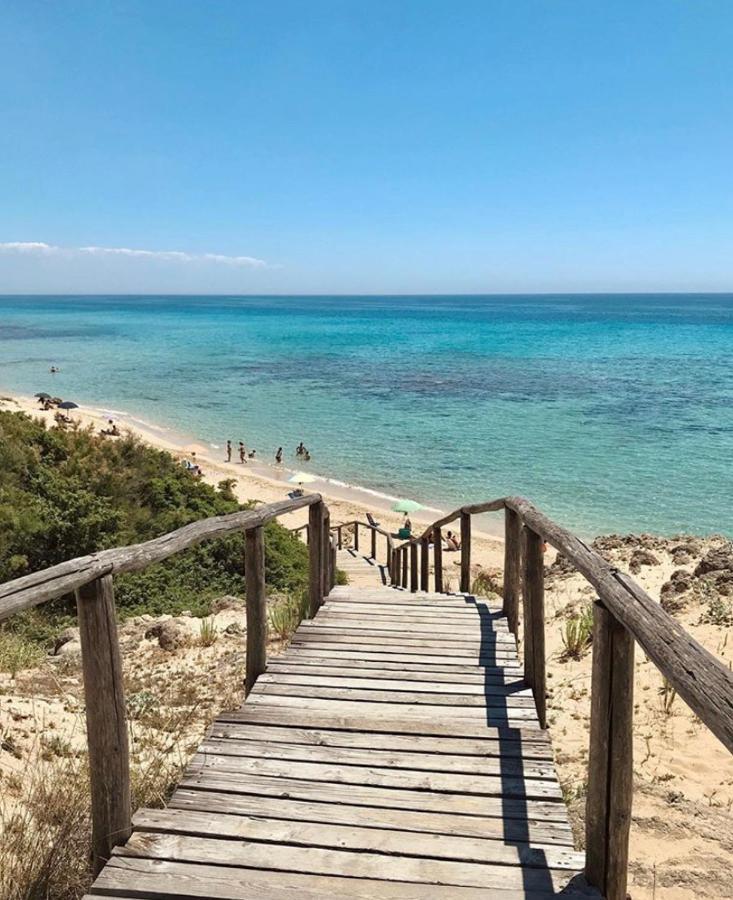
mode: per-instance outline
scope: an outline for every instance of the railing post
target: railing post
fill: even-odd
[[[429,591],[429,541],[427,537],[423,537],[421,540],[421,559],[420,582],[420,589],[423,591]]]
[[[544,574],[543,541],[541,536],[526,526],[524,532],[523,587],[524,657],[525,679],[533,691],[540,728],[546,728],[546,685],[545,652],[544,597]]]
[[[354,524],[354,550],[357,551],[359,550],[359,523],[355,521]]]
[[[309,531],[310,535],[309,548],[309,617],[314,618],[323,602],[323,581],[322,572],[323,560],[322,543],[324,531],[324,505],[322,501],[310,505],[309,510]]]
[[[121,659],[117,630],[112,576],[107,575],[82,587],[76,592],[84,684],[91,796],[93,872],[97,875],[111,855],[112,848],[126,841],[131,832],[131,798],[128,739]]]
[[[634,638],[599,601],[594,606],[594,617],[588,786],[586,806],[586,878],[609,900],[626,900],[628,850],[633,788],[633,714]]]
[[[266,669],[267,619],[265,583],[265,563],[264,530],[262,525],[245,531],[245,574],[246,596],[246,659],[245,696],[249,695],[257,679]]]
[[[377,533],[375,528],[371,528],[371,557],[376,563],[377,553]]]
[[[342,525],[337,526],[338,548],[340,551],[342,548]]]
[[[442,529],[438,527],[433,529],[434,566],[434,579],[436,592],[443,592],[442,548]]]
[[[336,581],[337,559],[337,542],[334,536],[331,541],[330,546],[329,584],[329,594],[335,585]]]
[[[418,586],[418,547],[417,542],[413,540],[410,544],[410,591],[414,593],[417,592]]]
[[[321,572],[322,578],[322,596],[325,598],[330,592],[330,547],[331,543],[330,520],[330,514],[327,507],[324,507],[323,532],[322,545],[321,544],[322,556]]]
[[[505,543],[504,566],[503,599],[503,611],[507,619],[510,632],[517,636],[521,571],[521,519],[515,511],[506,506],[505,511]]]
[[[407,547],[403,546],[401,550],[401,585],[403,588],[407,588],[408,582],[408,577],[407,573],[408,567],[408,556]]]
[[[460,591],[464,593],[470,592],[471,585],[470,581],[471,565],[471,515],[462,511],[460,518],[461,540],[461,564]]]

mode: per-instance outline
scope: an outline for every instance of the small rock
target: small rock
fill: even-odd
[[[629,564],[630,571],[635,574],[641,571],[641,567],[645,565],[659,565],[660,561],[655,555],[648,550],[644,549],[638,549],[633,552]]]
[[[181,626],[170,619],[159,623],[148,629],[145,633],[145,639],[157,639],[160,647],[167,651],[173,651],[188,644],[189,642],[189,636]]]
[[[715,571],[729,570],[733,571],[733,544],[729,544],[723,547],[710,550],[698,564],[695,570],[695,575],[703,575]]]
[[[72,656],[81,654],[81,644],[79,640],[69,640],[60,646],[56,652],[56,655],[61,656]]]
[[[62,648],[66,645],[73,642],[79,644],[79,651],[80,649],[80,631],[78,627],[68,627],[61,632],[55,639],[53,653],[55,655],[60,655]]]
[[[240,635],[244,633],[244,629],[241,624],[234,622],[226,626],[223,632],[228,635]]]

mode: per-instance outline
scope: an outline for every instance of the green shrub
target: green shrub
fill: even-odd
[[[593,610],[592,605],[588,605],[577,614],[567,619],[561,632],[561,636],[564,647],[564,658],[580,659],[590,645],[592,639],[593,623]]]
[[[45,655],[37,643],[33,642],[23,635],[13,632],[4,627],[0,631],[0,672],[10,673],[13,678],[19,671],[35,667],[40,664]]]
[[[218,640],[218,631],[212,618],[206,618],[201,620],[199,628],[199,642],[201,646],[208,647],[213,645]]]

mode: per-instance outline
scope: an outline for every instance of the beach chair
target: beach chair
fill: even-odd
[[[375,520],[371,513],[367,512],[366,515],[367,520],[370,525],[374,527],[379,527],[379,522],[375,521]]]

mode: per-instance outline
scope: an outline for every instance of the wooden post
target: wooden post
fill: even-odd
[[[263,525],[245,531],[245,571],[246,593],[246,660],[245,697],[250,693],[257,679],[266,670],[267,618],[265,583],[265,564],[264,531]]]
[[[338,549],[341,550],[342,548],[342,527],[340,524],[337,529],[338,543]]]
[[[324,530],[324,505],[322,501],[309,506],[309,531],[310,535],[309,548],[309,617],[314,618],[323,602],[323,586],[322,567],[323,563],[322,542]]]
[[[321,569],[322,577],[322,594],[324,598],[330,593],[330,544],[331,540],[330,521],[330,514],[327,507],[324,506],[324,511],[322,548],[322,565]]]
[[[334,587],[336,582],[337,560],[337,542],[335,538],[332,538],[330,548],[329,585],[329,592]]]
[[[461,512],[460,522],[461,534],[461,564],[460,591],[466,593],[470,592],[471,584],[471,517],[469,513]]]
[[[521,570],[521,519],[515,511],[506,506],[505,511],[505,543],[504,566],[503,601],[503,611],[507,618],[509,630],[516,636],[518,628],[518,622]]]
[[[76,594],[81,644],[91,791],[93,872],[97,875],[111,855],[112,848],[126,841],[131,832],[131,799],[128,739],[121,659],[117,630],[112,576],[107,575],[80,588]]]
[[[609,900],[625,900],[626,896],[629,837],[633,789],[633,714],[634,638],[599,601],[594,606],[594,618],[588,787],[586,806],[586,878]]]
[[[354,524],[354,550],[357,551],[359,550],[359,523],[355,521]]]
[[[414,593],[418,588],[418,546],[416,541],[412,541],[410,544],[410,591]]]
[[[377,553],[377,533],[375,528],[371,528],[371,557],[376,563]]]
[[[434,567],[435,592],[443,592],[442,548],[442,530],[438,527],[433,529]]]
[[[421,558],[420,581],[420,589],[423,591],[429,591],[429,542],[427,537],[423,537],[421,540]]]
[[[544,575],[543,538],[530,528],[524,527],[523,592],[524,650],[524,661],[525,679],[533,691],[540,728],[546,728],[546,686],[545,653],[544,598]]]
[[[407,588],[408,580],[407,569],[408,571],[408,560],[407,547],[403,545],[401,552],[402,559],[401,560],[401,585],[403,588]]]

